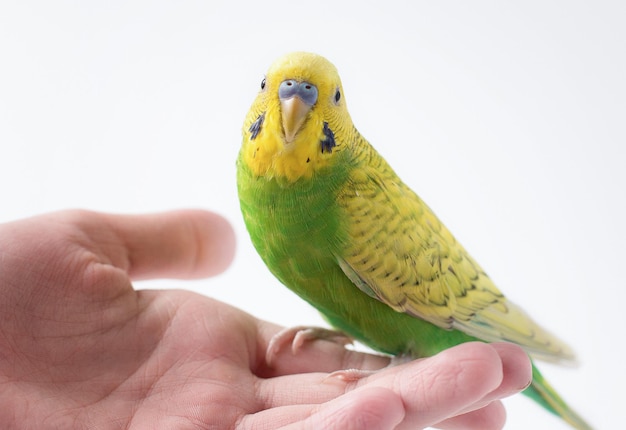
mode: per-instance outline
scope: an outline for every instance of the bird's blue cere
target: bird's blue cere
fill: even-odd
[[[310,106],[314,105],[316,103],[318,95],[318,90],[314,85],[307,82],[300,82],[290,79],[282,82],[279,87],[279,98],[282,100],[287,100],[295,96],[301,99],[305,103]]]

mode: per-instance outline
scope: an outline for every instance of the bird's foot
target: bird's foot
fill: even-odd
[[[335,371],[330,374],[324,379],[337,378],[345,382],[355,382],[365,377],[371,376],[371,375],[379,371],[377,370],[365,370],[353,368],[351,369],[346,369]]]
[[[266,363],[270,366],[280,351],[284,347],[291,342],[291,350],[294,356],[306,342],[317,340],[324,340],[336,343],[344,346],[353,343],[353,339],[341,332],[319,327],[296,326],[296,327],[285,328],[273,336],[270,341],[266,351]]]
[[[392,356],[388,365],[382,369],[374,370],[369,370],[355,369],[357,368],[339,370],[331,373],[326,378],[337,378],[343,381],[348,382],[355,382],[365,377],[367,377],[380,371],[385,369],[406,363],[413,360],[413,358],[409,356],[404,356],[401,355],[397,356]]]

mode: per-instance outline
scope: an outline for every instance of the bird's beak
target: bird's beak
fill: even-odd
[[[311,110],[312,106],[303,101],[299,96],[296,95],[287,99],[281,99],[282,123],[286,142],[291,143],[294,139],[297,133],[303,124],[309,111]]]

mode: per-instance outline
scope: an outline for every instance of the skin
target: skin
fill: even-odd
[[[389,358],[349,351],[331,342],[318,341],[305,344],[295,357],[287,350],[278,353],[271,369],[264,360],[269,340],[282,329],[211,298],[179,290],[134,290],[131,280],[165,277],[183,279],[207,277],[221,272],[229,263],[235,249],[232,229],[222,217],[204,211],[181,211],[151,215],[123,216],[68,210],[0,225],[0,321],[0,422],[5,429],[86,428],[160,428],[315,429],[324,427],[381,429],[435,426],[447,429],[499,429],[506,417],[500,399],[524,389],[531,380],[529,360],[520,348],[509,344],[468,343],[445,351],[433,357],[387,368]],[[346,368],[383,369],[354,382],[328,376],[330,372]]]

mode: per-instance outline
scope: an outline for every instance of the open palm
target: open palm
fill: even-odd
[[[204,296],[178,290],[133,290],[130,278],[195,278],[217,274],[229,264],[234,250],[233,230],[223,218],[204,211],[184,211],[138,216],[107,215],[83,211],[65,211],[0,225],[0,428],[88,428],[93,429],[136,428],[317,429],[321,428],[366,429],[417,428],[436,425],[445,428],[501,428],[505,415],[498,399],[521,390],[531,381],[528,360],[520,348],[504,344],[466,344],[431,358],[386,368],[354,382],[328,375],[333,371],[350,368],[371,370],[384,368],[390,361],[385,357],[349,351],[334,343],[321,341],[308,343],[295,355],[282,350],[270,366],[264,360],[269,340],[282,328],[257,319],[233,307]]]

